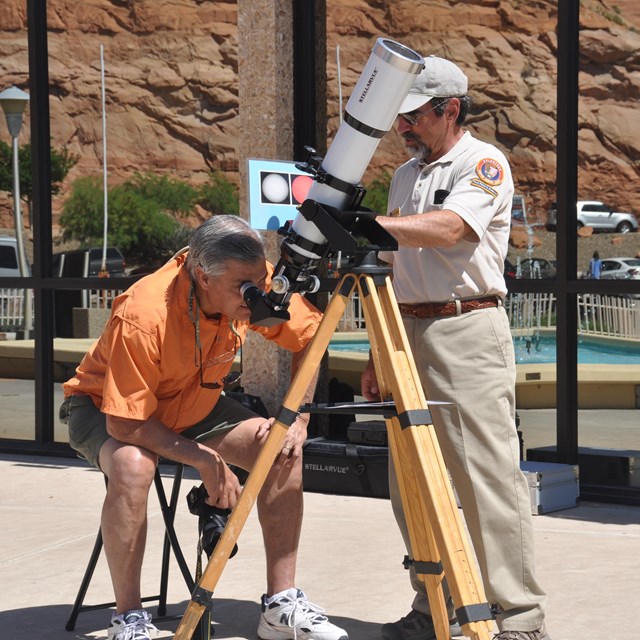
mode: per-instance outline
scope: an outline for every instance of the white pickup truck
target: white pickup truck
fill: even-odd
[[[639,223],[635,215],[630,213],[617,212],[613,210],[607,205],[599,201],[577,201],[577,227],[590,226],[596,231],[605,231],[623,233],[633,232],[638,230]],[[546,226],[548,230],[555,230],[556,226],[557,216],[556,203],[553,203],[547,214],[547,219]]]

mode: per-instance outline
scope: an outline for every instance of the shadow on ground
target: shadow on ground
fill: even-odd
[[[87,611],[80,613],[73,631],[67,631],[65,627],[71,608],[71,604],[62,604],[39,607],[37,606],[0,612],[0,628],[10,630],[7,640],[87,640],[106,639],[106,630],[111,612],[105,609]],[[213,640],[246,639],[255,640],[260,611],[260,603],[242,600],[213,598]],[[344,617],[332,616],[331,621],[347,630],[350,640],[368,640],[379,637],[380,624]],[[158,638],[172,638],[188,603],[186,602],[169,605],[167,613],[172,619],[153,619],[159,630]],[[154,615],[156,610],[154,605],[148,609]]]

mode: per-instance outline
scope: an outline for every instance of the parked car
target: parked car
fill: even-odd
[[[635,215],[631,213],[617,212],[599,200],[577,201],[577,227],[590,226],[596,231],[627,233],[637,231],[639,226],[638,220]],[[557,206],[554,201],[547,213],[546,229],[552,231],[556,229],[557,221]]]
[[[53,265],[52,269],[54,277],[98,277],[101,271],[103,252],[101,247],[60,252],[53,255]],[[125,258],[117,247],[108,247],[106,254],[106,271],[110,277],[119,277],[125,275]]]
[[[11,236],[0,236],[0,277],[20,277],[21,275],[19,265],[17,242],[16,238]]]
[[[640,279],[640,258],[623,257],[617,258],[608,258],[602,260],[601,275],[601,279]]]
[[[520,278],[535,279],[554,279],[556,276],[556,268],[555,261],[548,260],[543,258],[532,257],[530,258],[526,258],[520,261],[519,270],[517,270],[518,276]]]

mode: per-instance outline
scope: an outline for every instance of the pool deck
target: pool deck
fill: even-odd
[[[580,364],[578,368],[578,409],[631,409],[638,408],[640,383],[640,365]],[[522,409],[556,408],[556,363],[517,364],[516,393],[517,406]],[[356,389],[360,389],[360,377],[367,355],[363,353],[336,350],[329,348],[329,369],[332,375]],[[362,332],[344,332],[335,334],[331,341],[346,342],[361,339]]]
[[[638,409],[640,382],[640,365],[580,364],[578,368],[578,404],[580,409]],[[556,364],[518,364],[517,369],[516,391],[518,407],[524,409],[552,408],[556,406]],[[33,360],[34,340],[0,340],[0,378],[34,379],[34,365]],[[54,338],[54,380],[60,382],[69,378],[85,353],[94,342],[93,338]],[[360,389],[360,375],[366,362],[367,354],[329,349],[328,363],[330,376],[348,384],[356,390]],[[361,332],[335,333],[333,340],[346,341],[362,336]]]
[[[64,628],[95,539],[104,492],[103,476],[80,461],[33,456],[0,455],[0,521],[2,525],[0,552],[0,627],[6,640],[104,640],[111,611],[101,609],[80,614],[74,632]],[[625,623],[624,613],[637,609],[640,566],[640,508],[584,502],[577,507],[533,517],[537,575],[549,597],[547,615],[548,627],[553,640],[614,640],[637,637],[633,623]],[[307,493],[298,565],[298,584],[312,600],[325,608],[333,621],[348,630],[350,640],[380,640],[380,625],[407,613],[412,597],[407,574],[401,564],[404,548],[387,499]],[[254,509],[238,540],[239,551],[224,570],[214,593],[215,640],[255,640],[260,596],[264,589],[264,551],[256,514]],[[144,595],[157,594],[163,527],[156,496],[152,490],[149,508],[149,534],[142,581]],[[185,494],[199,480],[189,472],[181,487],[175,526],[189,566],[195,564],[197,523],[186,507]],[[103,554],[91,582],[86,602],[92,604],[109,601],[114,596]],[[183,615],[190,595],[174,562],[169,575],[169,614]],[[178,622],[158,622],[159,639],[172,638]],[[168,491],[171,468],[163,468],[163,478]],[[155,603],[148,604],[155,616]],[[613,611],[624,615],[611,617]]]

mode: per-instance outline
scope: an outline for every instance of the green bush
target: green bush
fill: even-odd
[[[61,185],[68,173],[78,161],[79,156],[69,151],[64,145],[58,149],[51,148],[51,190],[53,195],[59,193]],[[31,144],[28,143],[18,148],[18,165],[20,193],[22,198],[29,202],[32,195],[32,176],[31,167],[32,161]],[[13,167],[12,146],[0,140],[0,191],[13,192]]]
[[[50,163],[51,193],[56,196],[60,191],[63,183],[68,173],[78,161],[79,156],[69,151],[67,147],[63,146],[57,149],[51,147]],[[29,219],[32,220],[32,194],[33,190],[31,166],[32,162],[31,143],[19,147],[18,156],[19,187],[21,199],[27,203]],[[0,191],[13,192],[14,188],[13,179],[13,155],[12,146],[0,140]]]
[[[232,183],[223,175],[214,171],[209,176],[209,181],[201,186],[199,192],[198,204],[208,211],[212,214],[239,214],[239,199],[237,187]]]
[[[157,202],[162,198],[151,198],[145,189],[154,181],[143,179],[141,190],[134,180],[112,188],[108,193],[108,226],[107,241],[109,245],[118,247],[126,255],[129,262],[137,262],[155,266],[166,260],[178,249],[188,243],[183,241],[190,231],[174,218]],[[75,240],[86,246],[101,244],[103,236],[103,192],[101,180],[96,177],[85,177],[75,180],[70,195],[64,204],[60,222],[63,232],[63,240]]]
[[[380,214],[385,214],[387,210],[387,205],[390,182],[392,176],[387,171],[383,171],[380,175],[373,180],[369,185],[364,185],[367,191],[362,204],[367,207]]]
[[[133,178],[124,184],[146,200],[154,201],[160,209],[175,216],[184,216],[192,212],[199,196],[198,190],[188,183],[165,175],[159,176],[148,172],[143,174],[135,173]]]

